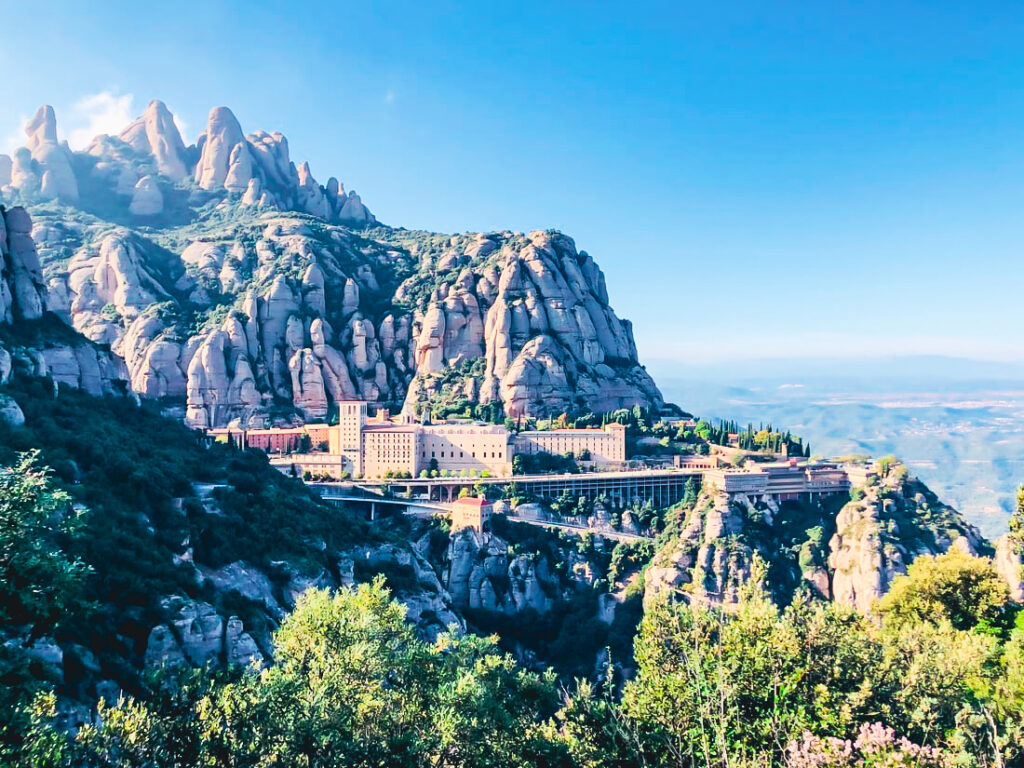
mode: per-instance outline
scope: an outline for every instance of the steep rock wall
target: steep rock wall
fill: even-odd
[[[567,237],[555,232],[474,234],[451,237],[381,227],[355,194],[333,179],[318,185],[308,164],[291,162],[287,139],[279,133],[246,133],[230,109],[215,107],[195,144],[186,147],[168,107],[156,100],[117,136],[99,135],[83,153],[59,143],[55,113],[45,106],[26,127],[27,144],[13,159],[0,156],[0,195],[31,205],[50,309],[89,339],[110,348],[139,395],[168,399],[193,426],[323,419],[337,400],[357,397],[418,411],[456,384],[461,403],[502,406],[489,411],[511,416],[662,405],[660,393],[637,359],[631,326],[613,314],[601,269]],[[21,290],[23,311],[40,314],[30,295],[43,289],[39,265],[12,273],[12,289]]]
[[[852,498],[836,496],[818,501],[774,502],[727,496],[712,489],[703,491],[693,508],[680,510],[676,533],[655,556],[646,572],[645,601],[664,594],[698,602],[729,605],[737,601],[740,590],[750,577],[755,553],[768,565],[767,584],[778,601],[787,603],[798,589],[868,612],[875,600],[887,592],[893,580],[920,554],[938,554],[956,546],[974,554],[993,555],[993,550],[956,510],[940,502],[928,488],[907,473],[903,466],[895,463],[878,483],[855,491]]]
[[[23,207],[7,209],[0,205],[0,385],[19,371],[32,376],[49,376],[57,383],[77,387],[95,395],[124,390],[123,384],[127,377],[123,362],[103,346],[92,344],[79,337],[48,312],[50,300],[32,234],[32,221]]]

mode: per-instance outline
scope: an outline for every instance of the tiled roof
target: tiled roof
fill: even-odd
[[[454,503],[464,506],[476,508],[482,508],[491,504],[492,503],[485,498],[479,497],[463,497],[456,500]]]

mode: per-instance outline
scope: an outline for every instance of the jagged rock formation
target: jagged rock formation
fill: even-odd
[[[244,562],[234,562],[216,569],[194,568],[195,578],[216,595],[238,594],[265,614],[265,620],[248,629],[238,617],[228,614],[209,603],[174,595],[164,598],[160,604],[166,619],[150,628],[142,662],[148,667],[175,665],[206,666],[235,666],[272,661],[271,630],[294,608],[295,600],[309,588],[336,588],[354,585],[356,562],[364,572],[391,574],[399,572],[407,576],[398,586],[392,585],[396,596],[407,605],[407,618],[422,635],[432,638],[447,630],[465,631],[464,621],[456,611],[452,598],[441,584],[432,568],[416,550],[389,544],[374,543],[339,559],[336,573],[325,571],[314,577],[307,576],[283,563],[277,565],[287,570],[288,579],[283,583],[271,580],[263,570]],[[191,554],[186,554],[180,561],[189,561]]]
[[[640,403],[659,406],[662,400],[654,383],[636,361],[637,355],[630,324],[617,318],[610,308],[603,274],[586,252],[578,252],[572,239],[558,233],[536,231],[524,239],[504,233],[488,236],[478,235],[468,243],[456,241],[439,258],[435,270],[445,266],[455,280],[442,282],[433,292],[425,309],[418,309],[413,316],[414,355],[418,376],[406,399],[406,408],[414,411],[418,402],[436,395],[438,373],[483,356],[486,369],[472,398],[485,402],[500,401],[509,417],[529,413],[557,413],[579,409],[604,410]]]
[[[30,194],[36,194],[48,199],[58,198],[68,202],[75,202],[79,196],[78,182],[72,167],[72,153],[65,143],[58,142],[56,119],[53,107],[43,106],[38,109],[35,115],[25,126],[27,141],[25,146],[16,150],[7,184]],[[7,166],[6,155],[2,165]]]
[[[734,503],[723,493],[703,493],[687,516],[678,535],[657,553],[645,573],[645,603],[662,594],[681,595],[689,600],[711,604],[727,604],[736,602],[741,588],[749,577],[754,548],[740,537],[744,524],[743,503]],[[766,505],[764,511],[770,519],[772,509]]]
[[[258,132],[246,135],[232,112],[224,106],[211,110],[206,129],[192,146],[186,147],[170,112],[160,100],[152,101],[142,115],[116,136],[98,136],[84,153],[75,153],[58,140],[56,116],[52,107],[42,106],[25,128],[27,144],[15,151],[13,158],[0,154],[0,193],[23,202],[55,198],[67,203],[78,203],[82,184],[90,188],[90,199],[82,201],[87,208],[103,201],[121,208],[131,217],[146,218],[163,214],[165,193],[188,189],[190,178],[198,190],[222,196],[251,207],[307,213],[325,220],[366,226],[378,223],[354,191],[346,193],[340,182],[332,176],[324,187],[317,183],[306,162],[297,167],[290,159],[287,140],[279,133]]]
[[[939,501],[927,487],[907,474],[903,466],[895,463],[878,483],[854,491],[853,498],[827,497],[819,502],[778,502],[728,496],[712,489],[703,492],[692,509],[684,510],[677,534],[656,554],[646,573],[645,601],[665,593],[700,602],[728,605],[737,601],[741,587],[750,579],[755,552],[768,564],[767,583],[777,599],[786,603],[797,589],[804,588],[819,596],[866,612],[888,590],[895,576],[906,572],[908,565],[920,554],[938,554],[956,546],[975,554],[991,555],[991,548],[957,511]]]
[[[0,213],[0,253],[3,257],[4,279],[0,284],[0,318],[9,323],[14,319],[31,321],[41,319],[46,303],[46,291],[38,255],[31,234],[31,222],[25,209],[19,207]]]
[[[318,185],[307,163],[292,163],[287,140],[280,133],[245,133],[230,109],[215,108],[194,147],[185,145],[166,105],[156,101],[118,136],[98,136],[85,152],[73,153],[58,143],[53,109],[43,108],[29,126],[29,145],[9,163],[0,157],[0,193],[33,205],[41,198],[55,198],[74,207],[39,206],[33,232],[42,261],[50,309],[94,342],[107,345],[127,369],[134,392],[175,401],[190,424],[216,427],[235,420],[258,425],[276,413],[279,418],[322,419],[337,400],[358,397],[419,410],[421,402],[452,396],[467,404],[496,404],[509,416],[662,404],[660,393],[638,362],[631,326],[613,315],[601,269],[564,234],[538,231],[528,236],[507,232],[450,237],[382,228],[355,233],[350,228],[378,224],[358,196],[333,179]]]
[[[829,543],[828,566],[832,574],[831,595],[835,601],[868,611],[874,601],[887,592],[895,575],[904,573],[912,560],[920,554],[936,554],[957,546],[974,555],[990,549],[975,528],[967,523],[955,510],[939,501],[935,495],[920,482],[907,476],[903,465],[896,465],[876,484],[864,489],[862,498],[851,501],[842,508],[836,518],[836,530]]]
[[[456,607],[473,615],[500,615],[511,617],[533,613],[541,615],[549,612],[558,601],[569,599],[575,593],[592,585],[596,578],[594,566],[574,549],[567,548],[558,555],[566,561],[563,569],[544,552],[514,552],[509,542],[495,533],[463,529],[453,534],[448,540],[445,551],[436,564],[443,583]],[[429,553],[430,539],[428,534],[417,542],[416,549],[425,556]]]
[[[122,390],[119,384],[127,378],[123,363],[106,349],[88,343],[57,323],[49,322],[49,299],[39,258],[32,236],[32,221],[23,207],[17,207],[7,210],[0,206],[0,384],[5,383],[17,370],[35,376],[51,376],[55,382],[81,388],[91,394]]]
[[[160,174],[173,182],[180,182],[187,177],[187,157],[185,145],[172,115],[163,102],[154,99],[149,105],[144,114],[125,129],[118,137],[139,153],[151,155]]]

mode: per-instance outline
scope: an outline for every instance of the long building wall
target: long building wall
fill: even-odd
[[[522,431],[515,436],[515,449],[517,453],[533,454],[541,451],[557,455],[572,454],[577,457],[588,454],[593,462],[598,465],[614,465],[623,463],[626,459],[625,428],[615,423],[602,429],[571,429]]]
[[[489,425],[458,424],[454,425],[433,425],[420,427],[422,437],[420,447],[419,470],[428,468],[433,460],[437,461],[438,470],[481,472],[486,471],[498,476],[511,474],[511,449],[508,430],[501,426]]]

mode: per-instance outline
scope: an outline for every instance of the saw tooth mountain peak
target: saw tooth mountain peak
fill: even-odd
[[[215,107],[195,144],[186,145],[167,105],[154,99],[140,116],[116,136],[100,135],[82,152],[59,141],[54,109],[43,106],[26,126],[27,143],[10,158],[0,155],[0,201],[25,207],[38,255],[47,309],[93,342],[106,346],[134,393],[162,399],[192,426],[258,425],[324,418],[337,401],[357,397],[419,412],[428,401],[464,408],[492,405],[507,417],[664,404],[660,392],[639,362],[630,324],[614,315],[601,269],[567,236],[554,231],[477,233],[453,236],[382,227],[358,195],[333,177],[320,185],[307,162],[293,163],[287,139],[279,132],[246,132],[230,108]]]

